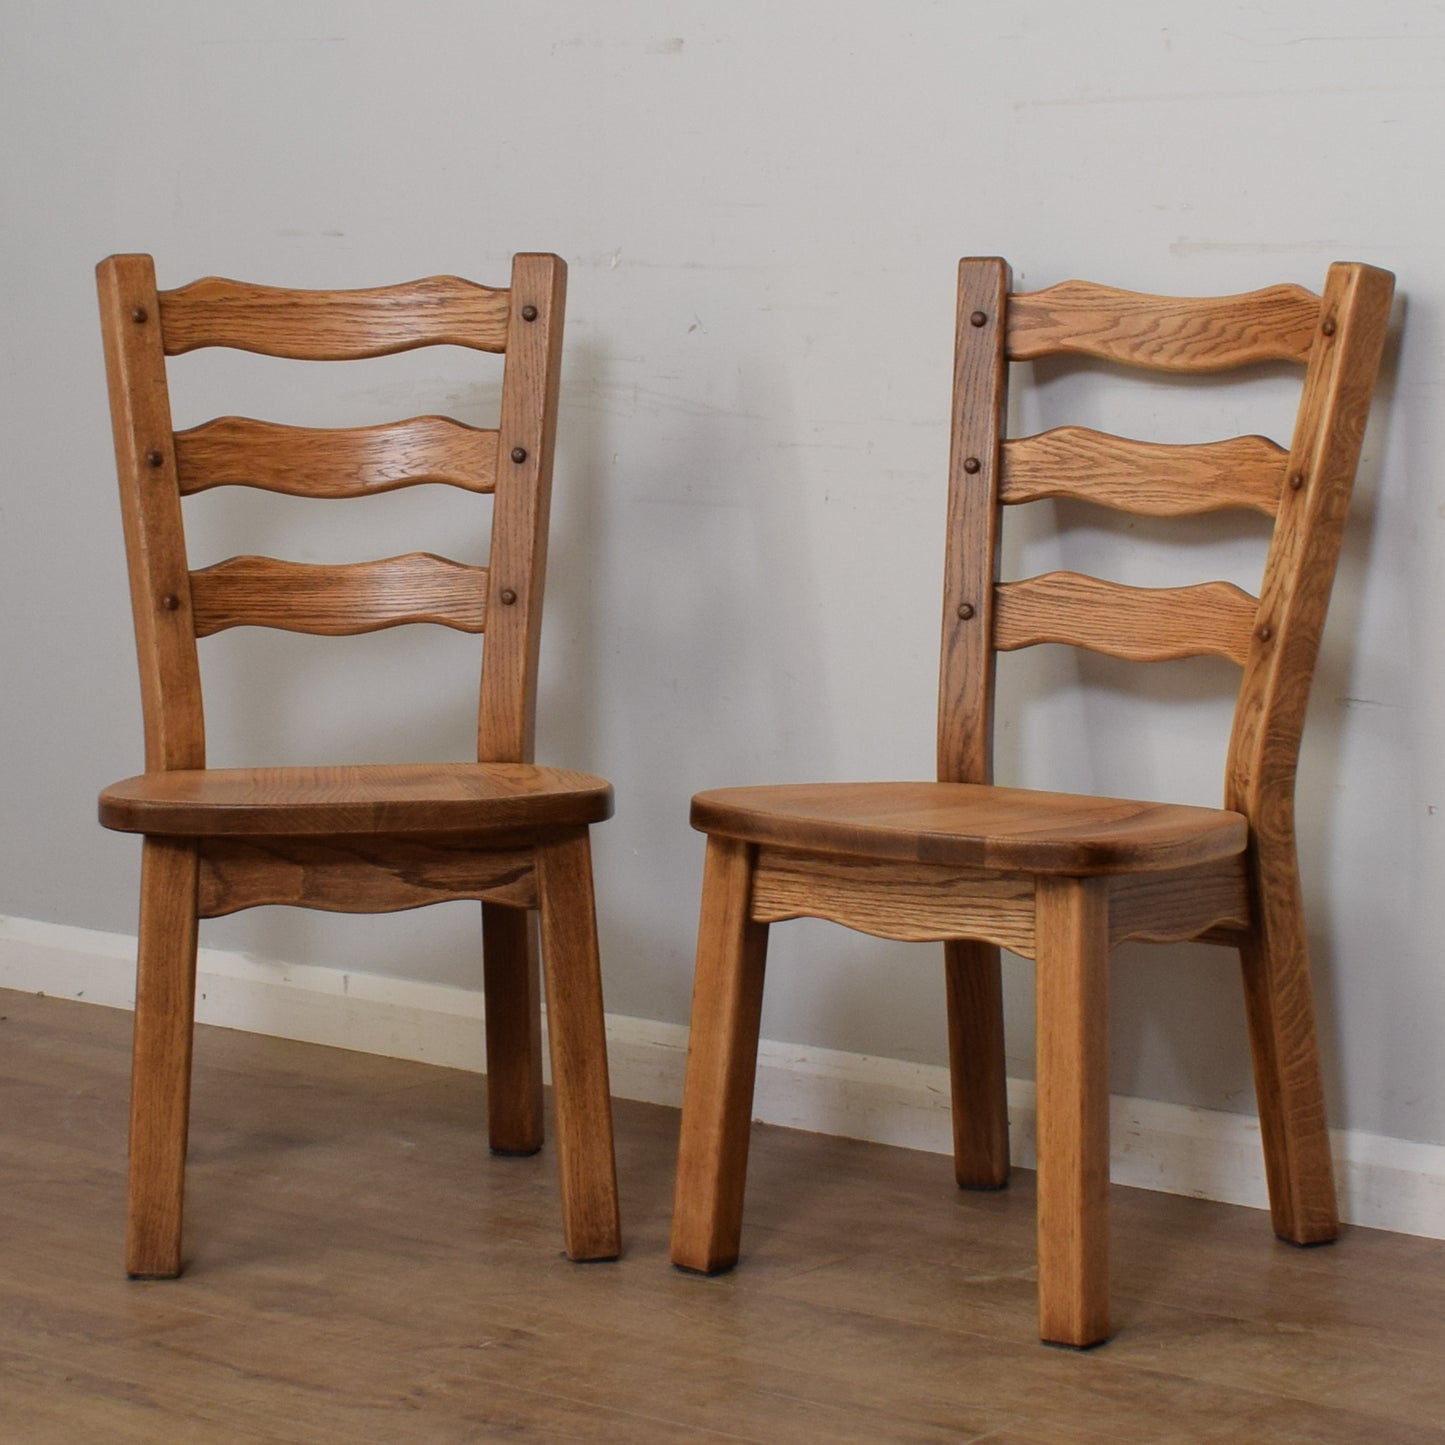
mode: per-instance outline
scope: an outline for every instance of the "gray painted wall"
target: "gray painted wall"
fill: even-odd
[[[139,848],[94,826],[94,791],[140,766],[140,731],[91,267],[112,250],[152,250],[165,286],[212,272],[288,286],[363,286],[448,270],[501,284],[513,249],[556,249],[572,264],[539,755],[612,777],[620,808],[596,841],[606,989],[612,1011],[677,1021],[686,1018],[702,844],[685,825],[689,793],[726,782],[927,776],[931,767],[955,260],[963,253],[1008,255],[1025,287],[1079,275],[1149,291],[1225,293],[1288,278],[1316,286],[1331,259],[1363,259],[1397,270],[1409,315],[1387,362],[1321,665],[1301,775],[1303,852],[1335,1122],[1407,1139],[1445,1142],[1442,973],[1441,566],[1445,432],[1439,137],[1445,127],[1445,25],[1439,4],[1066,3],[547,3],[52,3],[7,6],[0,46],[3,341],[0,585],[4,589],[0,910],[114,931],[133,929]],[[416,628],[342,643],[242,632],[206,643],[214,763],[466,756],[475,687],[476,641]],[[1234,674],[1223,663],[1137,670],[1046,648],[1004,664],[1001,779],[1216,803]],[[776,930],[765,1024],[769,1037],[929,1062],[945,1057],[936,948],[896,946],[806,922]],[[1126,949],[1116,962],[1115,1090],[1243,1112],[1253,1107],[1232,955],[1202,948]],[[498,391],[491,360],[448,353],[362,364],[331,382],[303,367],[209,354],[186,361],[174,390],[186,422],[230,409],[336,426],[442,409],[487,423]],[[265,909],[208,926],[208,942],[282,958],[469,985],[480,982],[474,907],[360,920]],[[1186,400],[1171,382],[1049,369],[1015,421],[1025,431],[1068,418],[1165,441],[1281,428],[1293,402],[1284,378],[1219,383]],[[1135,583],[1220,576],[1255,586],[1264,546],[1253,522],[1202,520],[1177,531],[1061,509],[1061,536],[1017,535],[1011,567],[1089,566]],[[487,503],[411,492],[328,512],[323,504],[280,503],[301,530],[286,554],[320,561],[430,547],[484,556]],[[253,496],[197,498],[189,517],[199,557],[266,548],[276,534],[276,503]],[[1008,970],[1011,1072],[1031,1073],[1030,970]]]

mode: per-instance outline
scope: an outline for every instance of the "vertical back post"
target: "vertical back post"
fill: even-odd
[[[202,768],[205,764],[204,722],[168,391],[153,261],[147,254],[108,257],[97,269],[104,346],[141,683],[147,771]]]
[[[486,762],[530,762],[533,758],[538,656],[546,559],[566,283],[566,263],[552,254],[520,254],[513,258],[489,572],[489,589],[479,711],[478,760]]]
[[[998,476],[1007,392],[1004,316],[1011,276],[1007,264],[999,258],[966,258],[960,262],[951,436],[938,727],[937,767],[939,781],[989,783],[992,775],[992,721],[995,662],[991,643],[994,583],[998,542]]]
[[[1309,691],[1332,585],[1365,427],[1381,359],[1394,285],[1392,274],[1365,265],[1341,263],[1330,267],[1321,301],[1319,327],[1311,355],[1289,459],[1288,472],[1265,571],[1254,632],[1237,703],[1229,753],[1224,805],[1249,817],[1254,834],[1293,840],[1294,778]]]

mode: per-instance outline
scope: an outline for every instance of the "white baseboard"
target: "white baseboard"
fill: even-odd
[[[198,959],[198,1020],[231,1028],[466,1069],[479,1069],[484,1058],[481,992],[307,965],[277,963],[245,954],[202,948]],[[766,1123],[946,1154],[952,1150],[947,1069],[764,1040],[760,1048],[754,1116]],[[1117,1095],[1112,1099],[1112,1178],[1116,1183],[1262,1208],[1267,1204],[1257,1118]],[[1342,1215],[1350,1223],[1445,1239],[1445,1147],[1346,1130],[1333,1133]],[[0,987],[124,1008],[133,1007],[135,937],[0,916]],[[676,1106],[680,1101],[688,1031],[682,1026],[611,1014],[607,1019],[612,1086],[618,1097]],[[1034,1090],[1029,1081],[1009,1081],[1011,1150],[1016,1164],[1033,1166]]]

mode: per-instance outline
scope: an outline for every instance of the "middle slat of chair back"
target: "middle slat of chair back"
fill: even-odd
[[[401,286],[338,292],[295,291],[210,278],[158,295],[164,351],[170,356],[213,345],[300,360],[351,360],[446,343],[499,353],[505,349],[510,293],[450,277],[435,277]],[[309,498],[352,498],[425,483],[439,483],[478,493],[493,492],[497,481],[499,433],[440,416],[424,416],[367,428],[320,430],[227,415],[173,436],[177,479],[182,496],[232,484]],[[196,636],[248,625],[327,635],[356,634],[407,623],[432,622],[473,633],[485,630],[489,570],[429,554],[417,553],[345,565],[308,564],[244,555],[189,573]]]
[[[1181,373],[1215,372],[1267,361],[1307,363],[1319,323],[1320,299],[1299,287],[1281,286],[1241,296],[1195,299],[1153,297],[1072,281],[1042,292],[1008,297],[1005,343],[1007,360],[1028,360],[1056,354],[1080,355],[1133,367]],[[1163,445],[1115,437],[1081,427],[1064,427],[1001,443],[998,500],[1003,506],[1068,496],[1132,514],[1167,517],[1243,508],[1275,517],[1286,482],[1289,452],[1260,435],[1194,445]],[[992,645],[1001,652],[1052,641],[1141,662],[1213,654],[1245,665],[1260,599],[1227,582],[1209,582],[1174,588],[1137,588],[1064,571],[994,586]]]

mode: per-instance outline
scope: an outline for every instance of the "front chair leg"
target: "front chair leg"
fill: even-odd
[[[536,857],[556,1132],[567,1255],[577,1261],[613,1259],[620,1253],[620,1230],[605,1028],[588,831],[584,827],[539,844]]]
[[[1081,1347],[1102,1343],[1109,1337],[1108,1264],[1109,1105],[1108,1072],[1108,880],[1040,877],[1036,897],[1037,1161],[1040,1334],[1045,1342]]]
[[[767,926],[751,919],[751,891],[755,849],[750,844],[711,836],[707,846],[677,1172],[671,1255],[674,1265],[709,1274],[732,1267],[738,1259],[767,942]]]
[[[944,943],[955,1169],[956,1182],[963,1189],[999,1189],[1007,1185],[1009,1174],[1008,1116],[1000,952],[996,945],[969,940]]]
[[[490,1148],[498,1154],[526,1155],[538,1152],[544,1141],[544,1120],[541,1033],[541,1007],[535,915],[528,910],[483,901],[482,912],[487,1085]]]
[[[131,1102],[129,1198],[126,1251],[126,1272],[135,1278],[168,1278],[180,1275],[183,1201],[193,1037],[197,932],[198,851],[193,842],[146,836],[143,846]]]

